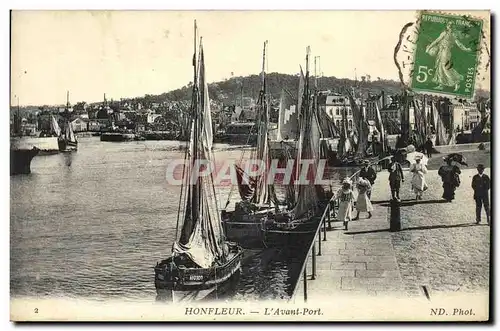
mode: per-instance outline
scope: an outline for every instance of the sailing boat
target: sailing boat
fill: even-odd
[[[59,151],[64,152],[76,151],[78,144],[76,136],[73,131],[72,126],[70,122],[70,114],[69,91],[67,91],[67,101],[65,111],[63,116],[64,120],[64,124],[63,129],[59,134],[58,141]]]
[[[241,200],[235,204],[235,210],[229,212],[222,210],[222,220],[225,231],[229,239],[237,242],[246,247],[262,246],[263,240],[260,225],[261,219],[285,206],[280,206],[275,192],[274,185],[267,183],[268,175],[271,159],[269,141],[269,116],[270,109],[269,94],[267,93],[266,84],[267,80],[265,70],[267,41],[265,41],[263,51],[263,62],[261,76],[261,88],[257,105],[258,116],[257,121],[258,134],[257,135],[257,146],[255,150],[252,154],[250,160],[254,160],[263,161],[265,168],[263,172],[259,176],[253,177],[249,177],[241,167],[236,166],[236,174],[238,181],[238,187]],[[228,206],[231,198],[231,193],[227,199],[226,207]],[[240,160],[243,159],[244,151]]]
[[[293,191],[295,196],[291,209],[282,213],[277,213],[262,220],[261,228],[267,245],[297,244],[304,241],[310,240],[310,234],[314,233],[316,230],[321,218],[321,204],[325,202],[326,195],[321,186],[315,185],[316,172],[320,155],[320,150],[319,146],[321,134],[317,113],[317,90],[312,98],[309,86],[309,63],[310,49],[308,46],[306,58],[306,76],[304,77],[301,68],[301,78],[304,82],[304,92],[303,97],[299,100],[300,120],[300,133],[299,137],[295,171],[292,177],[292,182],[299,178],[299,173],[302,173],[301,164],[301,160],[305,160],[312,161],[312,164],[307,164],[308,169],[306,178],[308,179],[308,183],[297,183]],[[286,194],[291,198],[290,194]]]
[[[159,299],[171,297],[173,301],[198,300],[202,299],[213,294],[217,296],[227,290],[233,284],[240,271],[243,249],[235,243],[226,241],[223,231],[213,183],[211,176],[197,176],[193,170],[200,168],[200,162],[214,160],[211,149],[213,141],[212,124],[208,91],[208,86],[206,82],[203,47],[200,38],[198,67],[196,64],[196,21],[195,23],[195,52],[193,60],[194,72],[192,104],[190,141],[185,156],[188,165],[184,172],[185,176],[181,191],[177,224],[176,239],[172,247],[171,256],[157,264],[155,268],[155,285]]]

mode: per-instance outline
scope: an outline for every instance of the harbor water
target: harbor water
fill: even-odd
[[[12,297],[56,297],[134,300],[154,300],[156,294],[154,284],[154,265],[169,254],[174,240],[181,186],[168,185],[166,178],[167,163],[171,160],[185,157],[181,147],[184,143],[173,141],[136,141],[123,143],[101,142],[98,137],[80,138],[77,153],[40,156],[33,158],[30,175],[10,176],[11,207],[10,230],[10,291]],[[233,298],[239,300],[286,299],[291,294],[292,284],[298,276],[301,267],[300,250],[269,248],[270,249],[246,251],[240,279]],[[214,149],[216,159],[240,160],[242,146],[216,145]],[[353,172],[353,169],[337,169],[330,172],[333,185],[338,186],[341,179]],[[224,205],[230,190],[230,186],[216,187],[220,206]]]

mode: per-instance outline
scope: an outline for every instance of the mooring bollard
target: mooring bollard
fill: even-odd
[[[400,231],[401,229],[400,207],[400,203],[397,199],[392,199],[390,202],[390,209],[391,207],[390,216],[390,231],[393,232]]]

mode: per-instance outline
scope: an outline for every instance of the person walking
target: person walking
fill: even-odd
[[[401,201],[399,195],[399,193],[401,182],[404,182],[404,177],[402,167],[400,163],[399,164],[400,158],[400,152],[395,155],[391,157],[391,162],[388,167],[389,175],[389,182],[391,191],[391,195],[393,200]]]
[[[347,177],[342,183],[342,189],[339,196],[339,203],[338,216],[339,220],[343,222],[344,228],[346,230],[348,230],[348,223],[351,219],[352,215],[352,206],[354,202],[354,195],[352,189],[352,183]]]
[[[416,195],[416,200],[422,200],[422,194],[427,188],[425,177],[427,170],[426,166],[421,163],[422,155],[418,155],[414,157],[416,162],[410,166],[410,170],[413,174],[411,185],[412,183],[412,188]]]
[[[364,160],[363,162],[363,166],[359,174],[359,177],[368,180],[370,184],[370,186],[373,186],[377,177],[376,172],[371,166],[368,160]],[[370,199],[371,197],[371,187],[367,194]]]
[[[432,157],[433,143],[430,137],[427,137],[427,139],[425,143],[424,142],[424,147],[427,157],[428,158],[430,159]]]
[[[356,203],[357,215],[353,220],[358,220],[359,218],[360,212],[368,212],[368,218],[372,217],[373,206],[372,205],[369,197],[367,193],[371,190],[371,186],[369,181],[360,177],[357,185],[358,191],[358,195]]]
[[[490,218],[489,199],[490,179],[488,175],[484,174],[484,164],[478,164],[477,167],[478,174],[474,175],[472,182],[472,187],[474,191],[474,199],[476,203],[476,224],[479,224],[481,221],[481,213],[483,204],[486,214],[487,220],[487,224],[490,225]]]
[[[438,171],[438,174],[441,178],[443,183],[442,188],[443,186],[443,194],[442,196],[446,201],[451,202],[455,197],[455,192],[456,188],[460,186],[460,177],[461,171],[458,166],[452,164],[453,161],[452,158],[444,157],[443,159],[446,163],[446,165],[441,166]]]

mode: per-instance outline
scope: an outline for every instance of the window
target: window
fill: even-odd
[[[340,126],[340,121],[338,120],[336,120],[336,125],[338,129]]]
[[[337,106],[336,111],[336,115],[340,115],[340,110]]]
[[[348,115],[352,115],[352,111],[349,107],[348,111]]]
[[[352,130],[352,120],[349,120],[348,123],[348,129],[351,130]]]

